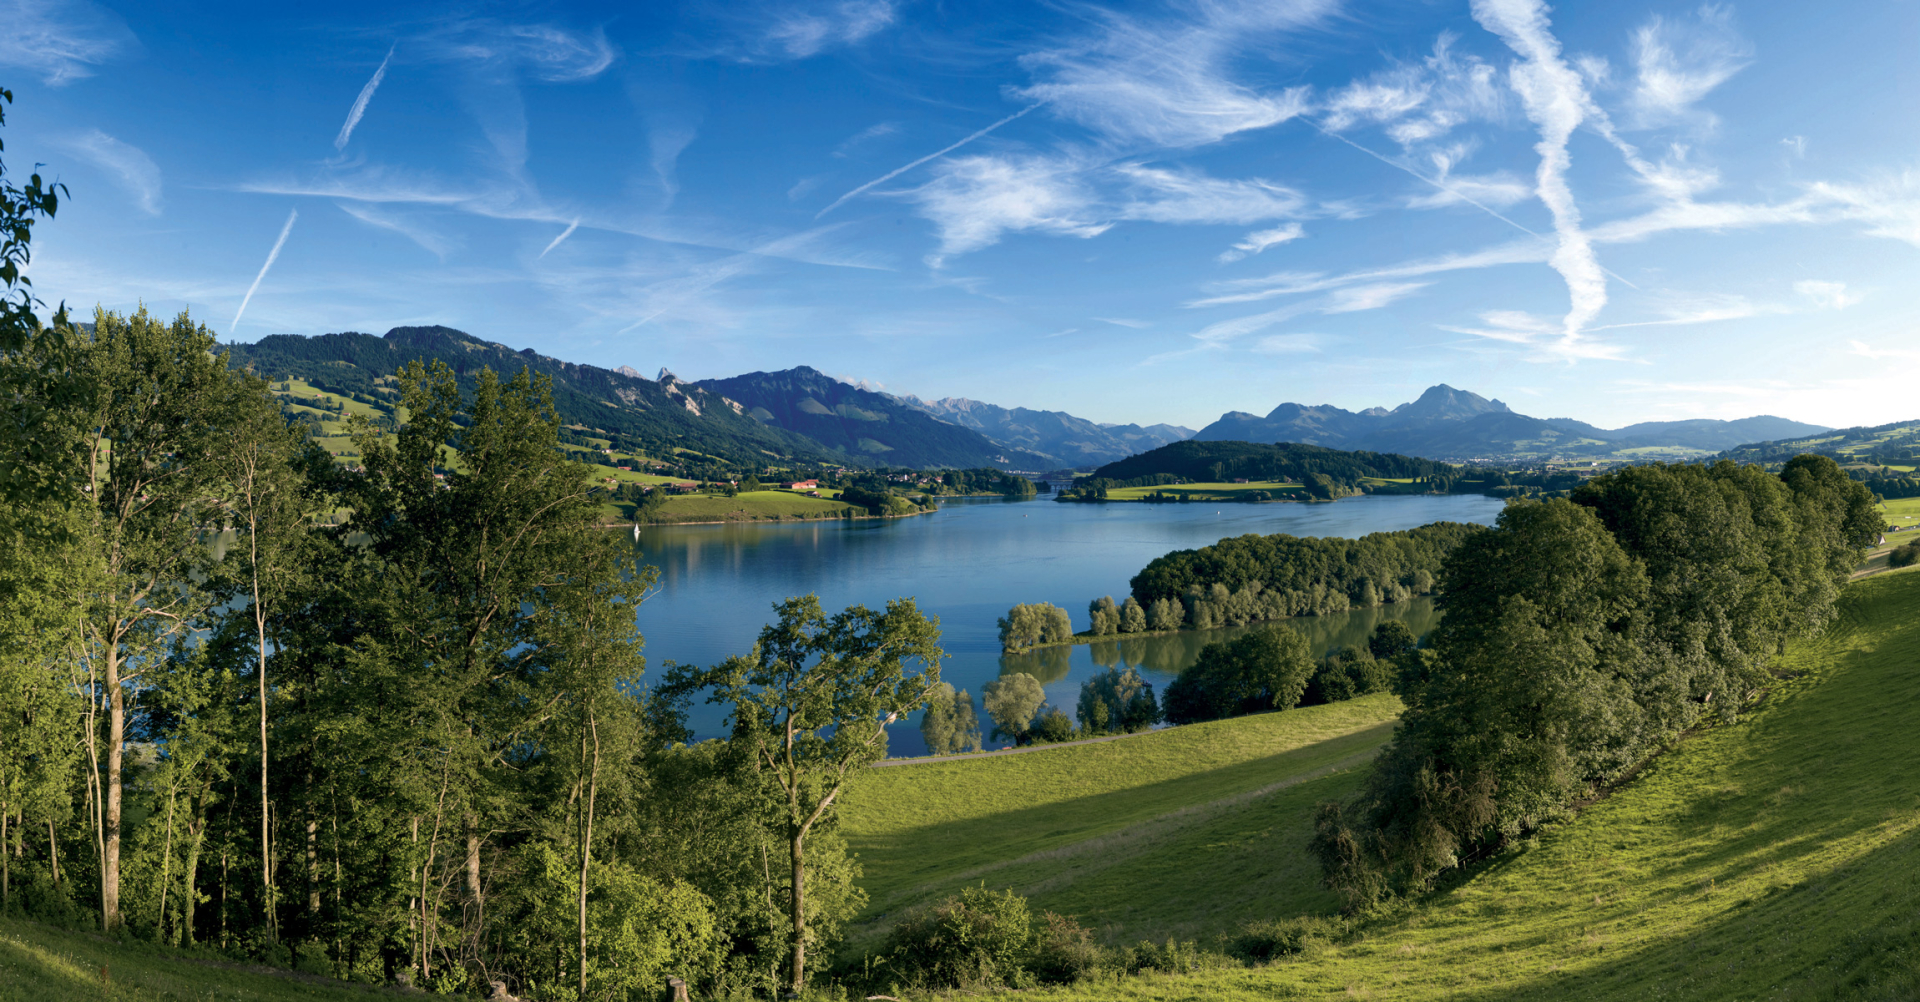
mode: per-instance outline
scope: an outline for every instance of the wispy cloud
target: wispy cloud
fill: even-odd
[[[697,130],[689,123],[655,125],[649,132],[650,163],[664,196],[662,209],[672,205],[680,189],[677,174],[677,162],[679,157],[697,136]]]
[[[1151,322],[1134,319],[1102,317],[1094,317],[1096,321],[1126,328],[1135,329],[1142,329],[1152,326]]]
[[[1089,214],[1096,200],[1074,165],[1052,158],[968,156],[942,163],[933,180],[912,193],[924,213],[939,229],[942,246],[932,262],[937,266],[944,257],[973,251],[996,243],[1007,231],[1036,231],[1086,238],[1105,232],[1112,224]]]
[[[1049,103],[1056,114],[1089,127],[1113,143],[1189,148],[1214,142],[1236,133],[1272,126],[1301,114],[1309,105],[1306,87],[1269,91],[1235,80],[1232,71],[1237,60],[1273,44],[1278,35],[1318,25],[1338,9],[1335,0],[1224,1],[1184,7],[1183,17],[1151,18],[1104,11],[1090,12],[1097,25],[1083,38],[1026,56],[1022,60],[1041,80],[1019,92],[1029,99]]]
[[[1849,341],[1852,354],[1874,360],[1893,359],[1920,361],[1920,349],[1898,348],[1876,348],[1858,340]]]
[[[854,150],[872,140],[895,134],[900,131],[900,125],[892,122],[880,122],[866,128],[838,144],[830,155],[837,158],[845,158]]]
[[[1317,299],[1291,304],[1261,313],[1219,321],[1208,325],[1190,336],[1206,346],[1217,347],[1297,317],[1309,314],[1331,315],[1363,311],[1383,308],[1424,288],[1427,283],[1374,283],[1335,290],[1328,295]]]
[[[141,211],[156,216],[161,212],[162,180],[160,169],[145,152],[97,129],[82,134],[55,139],[54,145],[67,150],[107,172],[132,198]]]
[[[380,85],[397,46],[391,47],[387,54],[358,94],[333,144],[336,151],[343,151],[353,131],[361,120],[372,98]]]
[[[1563,363],[1594,360],[1623,360],[1627,358],[1626,346],[1614,342],[1588,337],[1567,338],[1562,321],[1513,310],[1491,310],[1480,314],[1481,327],[1442,325],[1440,329],[1471,336],[1479,340],[1526,347],[1521,356],[1529,361]]]
[[[896,15],[893,4],[887,0],[834,0],[827,3],[801,3],[781,4],[773,10],[765,28],[762,44],[763,51],[776,50],[789,58],[800,59],[811,57],[831,47],[857,44],[893,23]]]
[[[1415,282],[1387,283],[1383,282],[1342,288],[1332,292],[1318,312],[1329,314],[1356,312],[1382,308],[1413,294],[1431,283]]]
[[[1116,167],[1115,172],[1132,190],[1132,196],[1118,209],[1120,218],[1169,223],[1224,224],[1244,224],[1301,214],[1307,207],[1307,198],[1295,189],[1261,179],[1221,179],[1194,172],[1127,164]]]
[[[1430,55],[1415,63],[1399,62],[1329,93],[1320,106],[1322,126],[1338,133],[1366,124],[1381,125],[1391,139],[1405,147],[1442,138],[1469,121],[1498,119],[1504,114],[1505,102],[1494,67],[1480,58],[1456,53],[1457,35],[1444,31],[1438,38]]]
[[[1470,252],[1455,253],[1382,267],[1331,274],[1316,272],[1279,272],[1255,278],[1229,280],[1211,283],[1203,288],[1214,295],[1188,303],[1191,308],[1257,301],[1283,296],[1307,294],[1356,284],[1407,279],[1447,272],[1515,264],[1534,264],[1549,260],[1550,246],[1538,240],[1523,240]]]
[[[1264,354],[1307,354],[1322,353],[1330,339],[1320,334],[1307,332],[1270,335],[1260,338],[1251,348],[1253,352]]]
[[[915,160],[880,177],[859,186],[842,195],[817,213],[816,220],[822,217],[844,203],[875,187],[931,161],[936,160],[1024,116],[1037,108],[1038,103],[1022,109],[970,134],[942,149]]]
[[[338,201],[334,204],[345,213],[367,224],[401,234],[444,261],[453,244],[451,240],[426,226],[401,214],[388,211],[375,203]]]
[[[95,68],[138,42],[120,17],[100,5],[86,0],[0,0],[0,61],[0,66],[18,67],[39,75],[46,84],[54,87],[93,75]]]
[[[1252,232],[1217,257],[1220,262],[1229,263],[1259,254],[1271,247],[1298,239],[1306,235],[1301,223],[1293,222],[1274,228]]]
[[[469,64],[503,72],[522,73],[537,80],[556,83],[581,81],[597,77],[612,65],[618,54],[601,29],[578,31],[550,24],[516,24],[488,18],[451,19],[416,40],[422,51],[445,61]]]
[[[260,270],[246,292],[228,330],[228,336],[232,337],[238,329],[242,317],[252,298],[280,253],[298,216],[297,208],[290,213]]]
[[[1560,43],[1551,33],[1544,5],[1537,0],[1473,0],[1472,11],[1476,20],[1503,40],[1522,59],[1510,69],[1510,81],[1541,137],[1536,149],[1540,157],[1534,186],[1553,218],[1558,243],[1549,264],[1560,273],[1569,290],[1570,308],[1562,323],[1561,337],[1568,357],[1581,357],[1575,347],[1584,329],[1607,303],[1605,274],[1582,227],[1580,211],[1566,179],[1571,163],[1567,141],[1593,108],[1580,74],[1562,58]]]
[[[543,258],[550,252],[557,247],[571,235],[579,227],[579,219],[576,218],[541,251],[537,258]]]
[[[1640,124],[1657,124],[1680,115],[1752,61],[1752,49],[1732,26],[1731,10],[1725,6],[1705,5],[1690,20],[1672,20],[1656,15],[1633,33],[1633,56],[1637,77],[1631,101]]]
[[[1846,282],[1815,280],[1801,280],[1795,282],[1793,286],[1795,292],[1809,299],[1818,307],[1824,309],[1843,310],[1860,302],[1863,297],[1849,291]]]

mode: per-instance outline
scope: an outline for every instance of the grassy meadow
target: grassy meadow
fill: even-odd
[[[1251,493],[1262,491],[1275,495],[1285,492],[1297,492],[1305,496],[1303,486],[1295,482],[1273,482],[1239,483],[1210,482],[1206,483],[1192,483],[1168,486],[1115,488],[1110,489],[1107,497],[1108,501],[1140,501],[1157,492],[1188,495],[1193,502],[1216,501],[1238,502]]]
[[[766,490],[741,493],[731,498],[720,495],[694,494],[668,497],[665,507],[654,515],[653,522],[660,523],[787,520],[843,517],[854,506],[825,497],[815,498],[787,491]],[[619,505],[625,517],[631,518],[632,505]]]

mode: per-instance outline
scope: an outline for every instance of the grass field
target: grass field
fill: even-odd
[[[656,522],[671,523],[699,522],[788,520],[843,517],[852,506],[836,500],[808,497],[790,492],[770,490],[742,493],[732,498],[716,495],[695,494],[670,497],[654,518]]]
[[[1238,501],[1248,494],[1261,490],[1276,496],[1284,492],[1294,492],[1305,496],[1302,484],[1289,482],[1262,482],[1258,483],[1194,483],[1156,487],[1113,488],[1109,490],[1107,501],[1139,501],[1156,492],[1189,495],[1195,502],[1208,501]]]
[[[0,918],[0,1002],[242,1002],[345,1002],[349,1000],[396,997],[392,990],[196,958],[190,959],[169,951],[118,945],[92,934],[62,932],[34,924]]]
[[[1334,905],[1293,847],[1306,836],[1302,824],[1316,801],[1338,795],[1389,735],[1399,702],[1387,694],[1340,703],[1176,728],[1115,742],[1075,746],[1015,756],[889,767],[864,773],[846,795],[841,828],[862,860],[870,903],[854,945],[881,930],[901,907],[941,897],[978,880],[1030,895],[1035,907],[1074,913],[1114,941],[1174,935],[1187,938],[1232,930],[1245,914],[1277,906],[1319,911]]]
[[[1800,677],[1780,684],[1744,723],[1701,732],[1663,757],[1629,786],[1445,890],[1363,927],[1354,939],[1267,967],[1157,976],[1025,994],[1045,998],[1248,999],[1342,997],[1381,999],[1910,999],[1920,995],[1920,787],[1911,767],[1920,742],[1920,574],[1896,573],[1853,584],[1843,603],[1843,617],[1822,638],[1794,645],[1781,666]]]

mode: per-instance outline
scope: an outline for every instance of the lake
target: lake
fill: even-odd
[[[1069,610],[1077,629],[1086,628],[1088,602],[1105,594],[1123,602],[1130,578],[1157,556],[1249,533],[1357,537],[1373,532],[1406,529],[1437,521],[1492,523],[1504,502],[1484,496],[1364,496],[1328,503],[1208,504],[1060,504],[1043,495],[1038,499],[946,499],[937,513],[897,519],[644,527],[637,542],[645,562],[660,568],[660,589],[637,612],[653,677],[664,660],[707,666],[748,651],[777,599],[816,592],[828,614],[860,602],[879,609],[890,598],[913,596],[924,613],[939,617],[946,654],[942,678],[978,697],[981,685],[1007,671],[1027,671],[1044,681],[1050,701],[1072,712],[1083,680],[1113,664],[1134,664],[1160,689],[1195,657],[1201,643],[1238,633],[1233,628],[1053,649],[1002,658],[996,622],[1014,603],[1050,602]],[[1384,618],[1405,618],[1418,634],[1430,628],[1435,615],[1430,599],[1333,616],[1292,619],[1323,651],[1359,641]],[[724,735],[723,707],[694,705],[689,723],[702,738]],[[924,754],[916,725],[910,721],[895,726],[890,747],[893,755]]]

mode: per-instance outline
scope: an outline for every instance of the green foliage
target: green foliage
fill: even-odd
[[[1357,484],[1362,478],[1401,479],[1451,475],[1458,469],[1445,463],[1393,454],[1358,451],[1350,452],[1299,443],[1260,444],[1247,442],[1186,440],[1141,453],[1099,468],[1090,477],[1077,480],[1075,485],[1105,482],[1105,486],[1156,486],[1179,482],[1219,482],[1240,478],[1256,481],[1305,482],[1315,474],[1327,477],[1330,484],[1340,486]]]
[[[1305,705],[1342,701],[1373,693],[1390,691],[1395,669],[1394,663],[1375,658],[1370,647],[1353,646],[1333,653],[1321,661],[1308,683],[1301,700]],[[1396,622],[1386,625],[1405,626]]]
[[[1119,609],[1110,596],[1103,596],[1090,602],[1089,611],[1090,623],[1088,633],[1097,636],[1111,635],[1120,632],[1121,616]]]
[[[993,892],[980,885],[903,918],[890,935],[880,959],[885,974],[926,986],[1000,985],[1018,980],[1032,943],[1031,919],[1026,900],[1010,891]]]
[[[1017,604],[1011,608],[1008,615],[998,620],[999,638],[1004,652],[1019,653],[1040,645],[1070,642],[1073,636],[1069,615],[1065,610],[1048,603]]]
[[[995,724],[991,734],[994,739],[1004,737],[1019,743],[1026,743],[1034,717],[1045,702],[1045,692],[1039,681],[1030,674],[1017,672],[990,681],[983,685],[982,697],[984,708]]]
[[[1185,616],[1184,607],[1171,597],[1155,598],[1148,607],[1147,615],[1149,628],[1156,631],[1178,630]],[[1138,601],[1130,595],[1128,601]]]
[[[1183,724],[1270,710],[1286,710],[1298,704],[1313,668],[1312,651],[1303,635],[1287,626],[1276,626],[1249,633],[1233,640],[1208,644],[1194,663],[1167,687],[1164,713],[1169,723]]]
[[[941,682],[929,691],[927,708],[923,714],[920,728],[930,755],[944,755],[981,750],[981,734],[972,696],[963,690],[956,692],[949,683]]]
[[[1889,551],[1887,557],[1889,567],[1896,568],[1908,567],[1920,562],[1920,541],[1915,541],[1895,548]]]
[[[1144,608],[1136,598],[1128,596],[1120,608],[1118,633],[1139,633],[1148,631],[1148,618]]]
[[[1486,529],[1475,525],[1443,522],[1401,532],[1374,533],[1356,540],[1249,534],[1224,540],[1202,549],[1175,551],[1155,559],[1130,581],[1132,596],[1149,605],[1163,598],[1185,602],[1188,622],[1198,628],[1299,615],[1345,611],[1352,606],[1394,601],[1429,592],[1443,560],[1464,540]]]
[[[1415,650],[1419,640],[1403,621],[1391,620],[1378,624],[1368,640],[1368,651],[1375,658],[1388,661],[1393,661]]]
[[[1028,734],[1031,739],[1040,743],[1059,743],[1073,740],[1081,736],[1076,728],[1072,717],[1059,708],[1050,707],[1040,717],[1038,722]]]
[[[1086,734],[1131,733],[1149,728],[1160,719],[1161,714],[1151,683],[1142,678],[1133,667],[1122,670],[1111,668],[1090,678],[1083,685],[1077,702],[1077,717]]]

